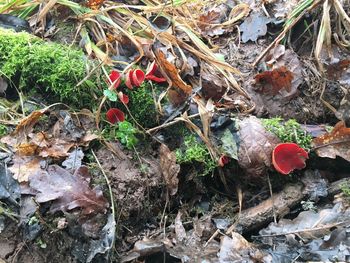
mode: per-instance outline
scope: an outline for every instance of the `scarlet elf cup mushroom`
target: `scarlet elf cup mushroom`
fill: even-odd
[[[298,144],[292,143],[279,143],[274,149],[272,153],[272,163],[274,167],[279,173],[287,175],[296,169],[301,169],[305,168],[306,164],[305,162],[308,157],[308,153],[302,148]]]

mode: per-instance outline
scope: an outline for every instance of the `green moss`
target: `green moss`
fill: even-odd
[[[156,126],[158,123],[158,113],[155,104],[150,84],[148,82],[144,82],[141,87],[137,87],[132,90],[127,90],[127,94],[129,97],[129,102],[128,106],[133,116],[137,121],[141,125],[146,128],[150,128]]]
[[[86,65],[87,61],[82,50],[76,49],[60,44],[46,42],[25,32],[17,33],[2,28],[0,31],[0,75],[5,76],[18,86],[22,91],[29,91],[34,88],[48,93],[49,97],[54,100],[58,99],[67,103],[72,103],[81,104],[85,101],[91,104],[91,89],[94,83],[88,81],[77,88],[76,84],[86,77]]]
[[[187,164],[196,163],[200,165],[201,170],[200,174],[204,176],[212,173],[217,166],[215,162],[212,159],[208,150],[203,142],[198,142],[194,135],[187,135],[184,139],[184,147],[176,150],[176,157],[177,163],[182,164]]]
[[[345,183],[341,184],[340,188],[344,195],[348,198],[350,198],[350,185],[348,183]]]
[[[262,121],[264,127],[269,131],[273,133],[283,142],[293,142],[297,144],[303,148],[309,150],[311,146],[312,137],[306,131],[302,130],[301,126],[297,121],[293,119],[283,122],[283,118],[278,118],[264,119]]]

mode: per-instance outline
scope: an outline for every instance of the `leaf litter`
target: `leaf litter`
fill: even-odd
[[[68,12],[70,17],[78,16],[80,23],[73,41],[80,38],[88,56],[101,61],[101,67],[110,89],[106,89],[97,116],[107,106],[114,110],[120,99],[125,107],[131,97],[119,90],[114,94],[112,89],[125,85],[134,91],[143,83],[158,83],[162,91],[155,91],[158,87],[152,86],[152,98],[160,116],[151,116],[161,121],[155,131],[146,131],[152,138],[148,151],[139,153],[137,147],[130,152],[114,138],[103,138],[105,146],[99,145],[95,164],[84,151],[92,141],[100,137],[91,132],[96,127],[115,129],[121,119],[114,114],[109,121],[116,126],[92,120],[85,126],[74,113],[66,111],[36,110],[21,121],[13,133],[1,139],[14,155],[8,164],[16,179],[22,183],[22,195],[35,197],[45,218],[48,211],[64,217],[60,224],[60,230],[73,232],[77,229],[82,240],[93,238],[76,249],[74,256],[82,262],[93,262],[98,258],[109,259],[115,240],[124,262],[162,260],[226,262],[275,262],[277,254],[288,252],[290,261],[300,258],[310,260],[308,253],[316,247],[315,257],[328,258],[337,252],[340,259],[346,258],[346,229],[333,230],[316,223],[324,218],[300,211],[298,206],[302,200],[311,209],[323,194],[324,178],[331,180],[340,175],[323,166],[311,154],[306,166],[322,176],[310,181],[304,180],[309,171],[302,170],[282,178],[272,169],[273,152],[282,140],[266,130],[259,119],[249,114],[267,117],[282,116],[286,119],[295,118],[301,123],[335,122],[332,114],[343,121],[341,129],[348,129],[348,63],[346,57],[318,62],[320,47],[330,39],[316,39],[315,31],[325,32],[325,36],[333,36],[339,46],[348,46],[345,35],[348,18],[339,1],[331,2],[339,16],[333,17],[339,28],[331,35],[326,20],[328,10],[325,6],[322,24],[318,23],[318,1],[311,5],[309,1],[249,1],[239,4],[230,1],[217,3],[197,2],[166,4],[160,6],[152,0],[141,5],[137,2],[113,3],[106,1],[88,1],[84,4],[50,1],[29,19],[39,35],[50,36],[51,10]],[[165,129],[182,122],[198,137],[196,141],[204,144],[212,161],[218,165],[211,176],[202,177],[196,173],[196,165],[177,165],[174,151],[182,136],[166,134]],[[306,230],[294,228],[300,217],[303,222],[309,220],[312,230],[325,227],[331,239],[323,240],[319,237],[288,234],[286,239],[293,251],[273,239],[277,251],[248,242],[239,232],[248,233],[253,227],[268,223],[273,219],[295,231]],[[333,131],[315,139],[312,150],[320,157],[334,158],[338,155],[348,161],[347,142],[336,140],[347,136],[335,132],[341,127],[337,124]],[[95,176],[103,174],[107,183],[112,206],[117,203],[116,214],[108,212],[108,203],[99,189],[91,187],[85,162],[89,163],[92,181],[97,182]],[[234,224],[226,228],[226,235],[222,235],[212,222],[217,215]],[[141,70],[151,63],[159,67],[159,71],[148,76]],[[119,74],[125,81],[108,82],[108,69]],[[39,236],[38,222],[28,235],[32,241]],[[266,175],[271,176],[269,199],[266,186],[261,185]],[[305,54],[314,39],[317,44],[313,62],[312,52]],[[134,120],[132,113],[127,107],[122,120]],[[297,217],[289,224],[282,218],[286,215]],[[320,215],[330,212],[316,203]],[[257,70],[250,66],[256,59],[261,60]],[[29,214],[33,217],[33,205],[27,203]],[[315,194],[312,188],[321,188],[322,194]],[[47,118],[49,127],[42,126],[42,120]],[[37,10],[37,2],[26,11]],[[332,248],[331,252],[322,254],[323,248]],[[301,27],[300,38],[293,39]],[[295,254],[295,249],[301,248],[302,254]],[[333,112],[326,112],[323,102]],[[335,100],[328,102],[324,98],[328,96]],[[15,8],[28,8],[20,3]],[[275,37],[280,31],[285,38]],[[325,72],[317,67],[325,64]],[[11,10],[12,6],[4,6],[5,11]],[[173,111],[167,116],[163,109]],[[302,14],[306,20],[298,23]],[[310,243],[302,244],[299,238]],[[301,184],[297,175],[302,175]],[[286,34],[293,27],[294,32]],[[268,45],[274,37],[273,45]]]

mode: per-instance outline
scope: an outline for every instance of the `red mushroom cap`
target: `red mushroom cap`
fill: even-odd
[[[125,84],[129,89],[133,89],[133,85],[132,78],[133,70],[130,70],[130,71],[126,73]]]
[[[221,155],[221,156],[218,161],[218,165],[221,167],[223,167],[228,163],[229,163],[230,160],[229,157],[225,156],[226,155]]]
[[[141,85],[145,79],[145,74],[142,70],[138,69],[135,69],[132,74],[132,82],[133,86],[136,86],[137,87]]]
[[[128,104],[129,102],[129,97],[125,94],[123,92],[119,92],[118,95],[118,96],[120,100],[123,104]]]
[[[106,116],[107,120],[111,123],[114,124],[118,122],[121,122],[125,120],[125,116],[123,112],[120,110],[116,108],[112,108],[107,111]]]
[[[166,80],[165,78],[161,76],[161,74],[157,71],[158,67],[154,60],[150,66],[147,72],[146,71],[145,79],[148,80],[150,80],[159,83],[165,82]]]
[[[109,79],[111,84],[114,83],[114,86],[113,86],[115,89],[120,85],[121,81],[121,77],[119,72],[114,70],[112,71],[111,72],[109,76]]]
[[[279,173],[287,175],[295,169],[302,169],[306,167],[305,161],[308,157],[308,153],[302,148],[298,144],[292,143],[281,143],[276,146],[273,151],[272,156],[272,163],[274,167]]]

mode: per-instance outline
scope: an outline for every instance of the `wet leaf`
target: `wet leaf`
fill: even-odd
[[[70,152],[68,157],[64,162],[63,160],[62,166],[69,170],[73,171],[82,165],[82,159],[84,158],[84,154],[81,148],[76,148],[78,149],[74,149],[71,153]]]
[[[170,151],[168,147],[166,145],[162,144],[160,147],[160,165],[164,179],[170,195],[174,195],[177,193],[179,180],[177,176],[180,170],[180,166],[176,162],[176,157],[175,153]]]
[[[71,173],[57,165],[50,165],[46,171],[40,171],[34,174],[29,177],[29,185],[33,190],[37,191],[35,198],[37,202],[42,203],[51,201],[52,202],[50,210],[53,213],[57,211],[61,211],[65,212],[73,209],[80,208],[85,215],[93,213],[104,213],[108,206],[108,202],[104,197],[102,191],[91,189],[89,185],[89,176],[87,167],[82,166],[77,169],[73,175]]]
[[[13,204],[17,204],[18,200],[20,197],[20,189],[19,185],[17,181],[13,179],[12,175],[9,170],[7,170],[5,166],[2,164],[0,164],[0,200],[6,200]]]
[[[107,89],[103,91],[104,96],[106,96],[109,100],[114,102],[118,100],[118,96],[116,92],[115,92],[111,90]]]
[[[256,83],[261,87],[260,90],[263,93],[271,95],[276,95],[280,90],[284,89],[289,92],[291,91],[291,84],[293,79],[293,75],[291,71],[290,71],[284,66],[280,67],[270,71],[266,71],[256,75],[255,78]]]
[[[234,134],[229,130],[231,129],[226,128],[223,133],[220,139],[220,140],[222,143],[222,149],[223,153],[224,153],[231,158],[238,160],[238,148],[239,138],[236,137],[238,136]]]
[[[112,248],[114,243],[115,237],[116,227],[116,223],[114,218],[112,214],[109,214],[107,223],[103,228],[100,234],[100,238],[96,240],[92,239],[90,245],[89,254],[88,254],[86,262],[93,262],[94,257],[98,254],[103,254],[107,262],[109,257],[109,252]]]
[[[254,176],[263,176],[266,172],[266,168],[271,166],[271,160],[272,152],[274,148],[280,141],[276,136],[266,130],[262,125],[260,120],[252,116],[247,118],[240,122],[239,127],[240,125],[239,134],[240,140],[240,144],[238,152],[238,162],[240,166],[244,169],[247,175]]]
[[[312,145],[316,150],[317,155],[321,157],[326,157],[334,159],[339,156],[350,162],[350,128],[347,128],[344,121],[339,121],[335,126],[332,131],[314,139],[313,138]]]
[[[153,29],[154,29],[159,32],[163,32],[167,30],[170,26],[171,25],[171,21],[167,18],[158,14],[158,15],[149,16],[151,17],[148,20]]]
[[[249,40],[253,41],[257,40],[259,36],[264,36],[267,32],[267,25],[270,21],[270,19],[257,13],[255,13],[246,18],[244,22],[240,25],[240,29],[242,33],[242,42],[245,43],[249,41]]]

